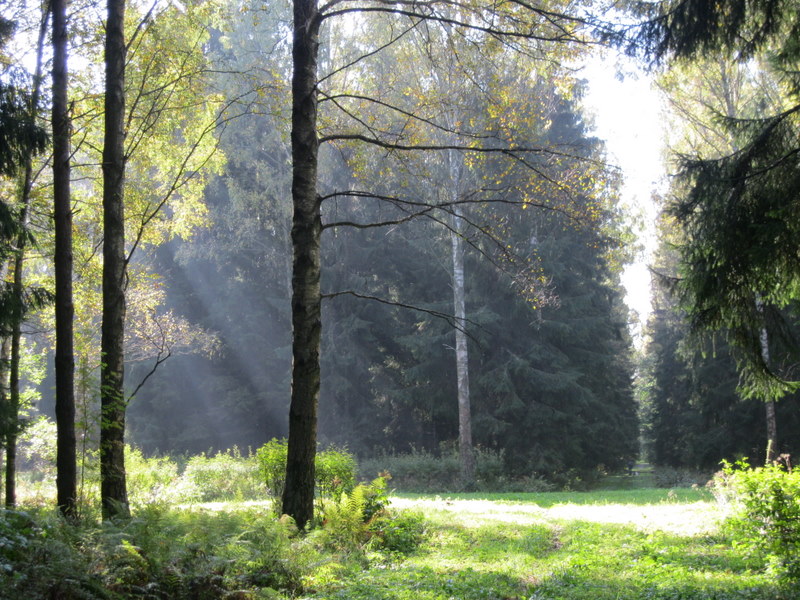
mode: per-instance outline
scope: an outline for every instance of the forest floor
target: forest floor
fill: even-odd
[[[778,587],[761,558],[749,556],[732,542],[724,526],[725,510],[705,488],[639,488],[581,492],[428,495],[392,494],[391,507],[402,512],[388,523],[395,541],[412,540],[403,550],[387,551],[386,546],[348,537],[352,523],[363,532],[361,512],[353,523],[345,515],[301,537],[286,522],[276,520],[267,501],[225,502],[143,507],[129,521],[99,525],[88,519],[76,529],[68,526],[44,508],[29,514],[12,512],[0,521],[0,600],[75,599],[120,599],[357,600],[800,600],[800,591]]]
[[[777,588],[756,559],[748,558],[731,545],[720,525],[724,512],[705,489],[666,490],[654,489],[579,493],[527,494],[460,494],[445,498],[417,495],[398,495],[391,500],[394,507],[423,512],[429,525],[426,541],[418,551],[399,561],[370,560],[360,569],[324,571],[308,579],[305,598],[361,600],[607,600],[686,600],[735,599],[770,600],[798,598],[794,591]]]

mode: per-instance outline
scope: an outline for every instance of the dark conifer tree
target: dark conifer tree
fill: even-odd
[[[782,84],[783,96],[772,113],[766,105],[757,118],[724,118],[734,151],[724,156],[684,156],[679,178],[685,192],[679,194],[673,209],[685,232],[680,286],[693,332],[724,329],[741,361],[749,392],[764,398],[776,398],[797,386],[783,383],[794,376],[790,370],[799,349],[784,316],[786,306],[793,317],[800,270],[796,255],[800,234],[796,215],[800,198],[800,179],[795,158],[800,147],[800,78],[797,66],[800,61],[800,15],[793,3],[786,0],[691,0],[647,5],[646,19],[632,47],[657,60],[723,53],[741,59],[758,55],[763,66],[768,64]],[[762,333],[767,331],[769,346],[762,345]]]

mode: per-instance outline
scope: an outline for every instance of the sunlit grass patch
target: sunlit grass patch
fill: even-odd
[[[488,498],[470,494],[452,496],[447,498],[400,495],[393,498],[393,505],[400,507],[414,507],[422,509],[432,518],[442,518],[450,522],[457,522],[466,527],[476,527],[489,523],[511,523],[522,526],[555,520],[577,520],[631,525],[647,530],[663,530],[690,535],[714,531],[722,515],[707,490],[653,490],[646,494],[641,490],[617,492],[523,494],[495,494]]]
[[[689,490],[682,494],[670,494],[664,490],[649,491],[631,490],[623,493],[494,495],[454,495],[445,499],[404,495],[394,500],[396,506],[412,506],[425,512],[430,527],[427,544],[400,564],[372,568],[318,589],[309,597],[388,600],[471,600],[475,599],[576,600],[791,600],[790,592],[779,589],[773,581],[739,553],[717,529],[719,510],[702,490]]]

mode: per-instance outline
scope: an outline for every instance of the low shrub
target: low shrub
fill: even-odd
[[[733,514],[726,523],[736,544],[763,558],[772,572],[783,582],[796,585],[800,580],[800,472],[790,470],[778,463],[753,469],[744,460],[733,465],[725,462],[723,471],[716,477],[713,486],[715,493],[720,501],[728,506]]]
[[[315,461],[315,479],[318,498],[318,509],[322,508],[321,499],[338,499],[342,493],[349,494],[356,486],[358,467],[356,460],[346,449],[331,447],[316,453]],[[258,472],[269,493],[272,497],[274,510],[279,514],[281,509],[280,505],[284,487],[287,457],[287,440],[273,439],[257,450],[255,455]]]
[[[338,499],[325,499],[322,504],[320,515],[322,529],[318,536],[327,549],[348,554],[360,554],[367,548],[395,553],[409,553],[416,549],[423,539],[425,528],[423,514],[409,511],[395,511],[388,508],[389,501],[386,476],[381,476],[368,483],[362,483],[356,486],[349,492],[342,492]]]
[[[398,511],[389,509],[378,515],[371,524],[371,530],[378,548],[391,552],[403,554],[408,554],[416,550],[425,538],[426,530],[426,523],[423,513],[408,510]]]
[[[185,501],[185,494],[180,493],[183,486],[179,486],[178,465],[168,457],[145,457],[140,449],[126,446],[125,464],[129,499],[131,506],[135,508],[149,504],[157,503],[166,504]]]
[[[461,466],[458,453],[455,449],[445,449],[438,455],[424,450],[412,449],[411,453],[399,454],[386,454],[361,461],[360,470],[362,477],[373,476],[377,473],[387,472],[391,474],[394,487],[404,492],[434,493],[466,491],[461,475]],[[468,491],[486,491],[542,492],[552,490],[554,486],[534,474],[525,477],[510,479],[506,473],[505,460],[502,452],[483,448],[475,448],[476,465],[475,478]]]
[[[343,493],[348,493],[355,489],[358,469],[356,459],[345,449],[331,447],[317,454],[315,465],[315,474],[317,489],[320,497],[334,498]]]
[[[260,476],[273,500],[273,507],[276,513],[280,513],[280,504],[284,489],[287,458],[287,441],[274,438],[255,451]]]
[[[453,452],[442,453],[438,456],[427,451],[414,448],[411,452],[402,454],[386,454],[373,458],[361,461],[360,469],[362,477],[367,476],[374,476],[381,472],[389,472],[392,476],[393,486],[403,491],[414,492],[435,492],[458,491],[462,487],[458,455]]]
[[[182,474],[187,483],[187,494],[190,488],[196,499],[202,502],[238,500],[260,500],[264,498],[265,489],[259,474],[259,459],[254,455],[244,456],[237,447],[211,455],[202,454],[190,457]]]

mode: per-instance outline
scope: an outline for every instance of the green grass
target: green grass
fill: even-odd
[[[403,493],[397,502],[424,512],[428,521],[428,539],[418,551],[403,561],[390,563],[375,562],[369,567],[334,576],[313,574],[307,580],[309,592],[303,598],[362,600],[694,600],[772,600],[797,598],[790,590],[781,590],[760,569],[763,565],[742,556],[717,529],[718,511],[704,490],[630,490],[614,492],[526,494],[453,494],[444,499]],[[631,522],[619,523],[620,515]]]
[[[503,493],[483,493],[479,492],[447,494],[445,498],[455,500],[485,500],[494,502],[534,504],[541,507],[550,507],[560,504],[598,505],[607,504],[625,504],[644,505],[669,503],[711,502],[714,496],[707,490],[702,488],[678,488],[669,490],[657,488],[638,488],[636,489],[617,489],[586,492]],[[396,498],[415,499],[431,498],[431,494],[395,493]]]
[[[191,507],[139,509],[131,522],[116,526],[87,523],[73,530],[51,516],[39,515],[37,527],[20,515],[25,539],[0,527],[0,598],[5,600],[3,589],[15,592],[9,598],[109,599],[118,600],[137,598],[275,600],[798,600],[798,593],[778,587],[759,560],[743,555],[718,527],[722,515],[710,495],[703,489],[635,489],[582,493],[493,494],[453,494],[446,497],[402,493],[392,497],[393,506],[419,512],[425,515],[426,530],[422,544],[410,554],[382,551],[369,544],[364,547],[331,547],[328,530],[318,530],[303,538],[269,515],[268,503],[196,505]]]

